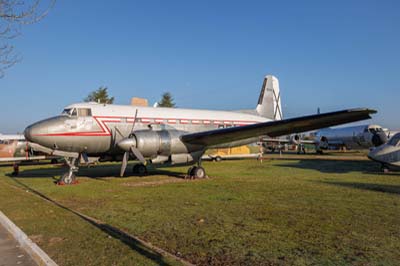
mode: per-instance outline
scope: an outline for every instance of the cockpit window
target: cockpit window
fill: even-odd
[[[80,117],[85,116],[92,116],[91,109],[89,108],[78,108],[78,114]]]
[[[374,134],[374,133],[378,133],[383,131],[383,129],[381,128],[370,128],[369,131]]]
[[[70,113],[72,109],[73,108],[67,108],[63,110],[61,114],[64,115],[70,115]]]
[[[388,144],[394,146],[398,146],[400,143],[400,134],[398,134],[394,135],[389,141]]]
[[[68,109],[64,109],[62,113],[62,115],[75,116],[77,116],[77,112],[75,108],[66,108]]]

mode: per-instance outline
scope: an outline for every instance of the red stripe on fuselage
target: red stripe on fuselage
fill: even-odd
[[[104,123],[122,123],[121,119],[125,119],[126,119],[125,123],[134,123],[132,122],[128,122],[127,119],[134,119],[134,117],[130,117],[108,116],[93,116],[97,124],[98,124],[102,131],[75,132],[52,133],[42,134],[36,134],[33,136],[111,136],[110,128]],[[187,124],[194,119],[171,118],[151,118],[145,117],[139,118],[137,119],[150,119],[154,121],[159,120],[172,120],[181,121],[181,124]],[[234,123],[246,123],[244,124],[235,124],[241,126],[257,123],[256,121],[238,121],[234,122],[234,120],[229,120]],[[210,123],[204,123],[204,125],[210,125],[212,120],[197,119],[194,121],[206,121]],[[214,121],[214,125],[217,125],[217,123],[220,125],[225,122],[222,121]],[[141,121],[141,123],[151,123],[146,121]],[[119,121],[109,119],[120,119]],[[108,119],[110,120],[101,120],[103,119]],[[182,123],[182,121],[183,120],[186,122]],[[228,122],[226,119],[225,123]]]

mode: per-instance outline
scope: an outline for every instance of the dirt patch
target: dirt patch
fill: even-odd
[[[49,245],[52,246],[58,243],[63,241],[64,239],[65,238],[57,237],[53,237],[49,239]]]

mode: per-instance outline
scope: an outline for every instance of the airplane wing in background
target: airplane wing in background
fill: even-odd
[[[181,140],[186,143],[210,146],[227,143],[260,136],[278,137],[279,136],[295,133],[299,133],[332,126],[368,119],[370,119],[372,114],[376,113],[376,110],[366,109],[351,109],[341,111],[307,116],[289,119],[261,123],[238,127],[227,128],[201,132],[182,135]]]

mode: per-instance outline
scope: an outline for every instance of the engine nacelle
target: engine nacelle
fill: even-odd
[[[158,131],[148,130],[140,130],[138,131],[134,131],[132,136],[136,141],[136,148],[141,152],[144,157],[151,157],[153,158],[159,156],[169,156],[173,154],[188,154],[192,152],[202,150],[202,146],[188,144],[184,143],[180,140],[180,136],[186,133],[181,131],[173,130],[162,130]]]

